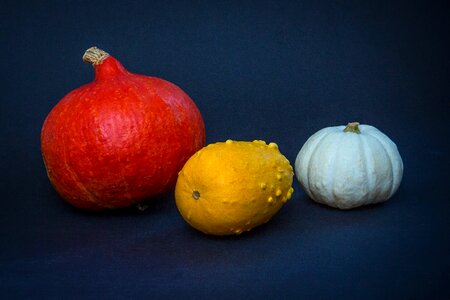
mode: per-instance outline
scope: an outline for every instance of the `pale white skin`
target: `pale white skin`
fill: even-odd
[[[297,178],[304,189],[311,198],[317,202],[341,209],[349,209],[364,205],[386,201],[396,192],[401,182],[403,173],[403,164],[396,145],[384,134],[374,127],[369,125],[359,125],[360,133],[344,132],[345,126],[327,127],[312,135],[302,147],[295,161],[295,169]]]

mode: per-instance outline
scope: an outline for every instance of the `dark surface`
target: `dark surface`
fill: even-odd
[[[79,1],[2,1],[0,8],[1,113],[0,124],[1,159],[0,164],[2,203],[0,213],[0,298],[134,298],[283,299],[450,299],[449,194],[449,35],[449,9],[445,2],[347,1],[270,2],[264,1],[214,3],[210,1],[109,2]],[[99,214],[88,213],[72,208],[60,199],[48,181],[40,154],[39,134],[44,119],[53,106],[68,92],[93,78],[92,68],[80,62],[83,51],[94,44],[115,55],[130,71],[164,78],[177,84],[195,100],[203,114],[209,143],[229,139],[275,141],[292,163],[305,140],[320,128],[357,121],[375,126],[396,142],[405,164],[403,181],[397,194],[385,204],[348,211],[339,211],[316,204],[307,198],[296,181],[294,197],[267,225],[236,237],[221,238],[205,236],[188,227],[177,212],[172,193],[153,201],[148,210],[141,212],[135,209]]]

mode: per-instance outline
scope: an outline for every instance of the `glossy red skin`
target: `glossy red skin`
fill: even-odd
[[[95,80],[70,92],[54,107],[45,120],[41,134],[41,149],[49,178],[56,190],[66,201],[79,208],[96,210],[126,207],[145,199],[158,195],[174,186],[179,171],[190,156],[205,145],[205,128],[201,114],[191,98],[177,86],[162,79],[129,73],[116,59],[110,56],[100,64],[95,66]]]

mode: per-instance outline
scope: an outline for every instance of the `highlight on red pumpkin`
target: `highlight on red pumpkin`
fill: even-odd
[[[178,86],[163,79],[131,73],[116,59],[105,51],[92,47],[85,52],[83,60],[94,67],[95,79],[91,82],[75,89],[62,98],[50,112],[43,125],[41,133],[41,149],[45,166],[50,180],[57,192],[69,203],[79,208],[97,210],[126,207],[162,193],[174,187],[178,172],[190,156],[205,145],[205,128],[201,113],[191,98]]]

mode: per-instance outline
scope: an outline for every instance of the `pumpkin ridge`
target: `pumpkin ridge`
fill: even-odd
[[[371,191],[373,191],[373,187],[374,183],[371,175],[370,174],[370,169],[372,169],[369,165],[369,157],[373,156],[373,154],[364,137],[360,135],[359,136],[360,149],[361,151],[362,159],[364,162],[364,166],[366,178],[366,181],[368,185],[367,189],[367,193],[365,199],[366,204],[370,201],[372,194],[371,196]]]
[[[302,172],[298,171],[297,177],[302,187],[306,190],[307,194],[311,197],[309,190],[309,180],[308,176],[309,171],[308,168],[309,164],[308,163],[317,145],[330,131],[330,129],[325,128],[315,133],[312,137],[307,138],[309,139],[304,144],[311,148],[311,150],[306,147],[301,149],[309,149],[305,152],[300,151],[296,158],[295,163],[296,169],[298,170],[302,169]],[[303,168],[303,164],[305,164],[305,168]]]
[[[373,132],[378,134],[385,139],[379,139],[380,143],[385,146],[385,149],[388,154],[393,154],[388,156],[390,157],[392,170],[393,175],[392,186],[391,192],[389,197],[393,196],[399,187],[402,179],[404,166],[399,152],[397,146],[394,141],[393,141],[385,134],[377,129],[378,128],[373,127]],[[393,159],[398,155],[399,161],[398,165]],[[393,149],[389,151],[387,149]]]
[[[388,195],[387,199],[388,199],[392,196],[394,191],[393,191],[396,185],[394,183],[395,178],[394,169],[394,165],[392,161],[392,157],[391,156],[386,149],[386,146],[384,142],[374,135],[368,133],[368,135],[374,138],[381,146],[381,147],[386,155],[387,155],[390,166],[391,173],[392,179],[390,182],[389,194]]]
[[[309,177],[311,173],[310,170],[312,164],[310,162],[313,158],[315,154],[317,154],[316,150],[324,141],[332,132],[326,132],[320,139],[316,144],[311,151],[311,155],[308,161],[308,165],[306,177],[308,181],[308,189],[311,194],[313,197],[311,198],[317,198],[312,189],[311,188],[311,181]]]
[[[338,148],[336,152],[334,152],[333,159],[332,167],[328,168],[331,170],[328,172],[332,173],[328,176],[331,178],[330,186],[331,190],[330,196],[331,194],[331,199],[332,201],[337,203],[338,207],[339,205],[339,199],[336,195],[335,190],[335,181],[336,183],[335,176],[336,172],[337,164],[339,160],[339,156],[341,148],[342,148],[342,144],[339,144]]]

